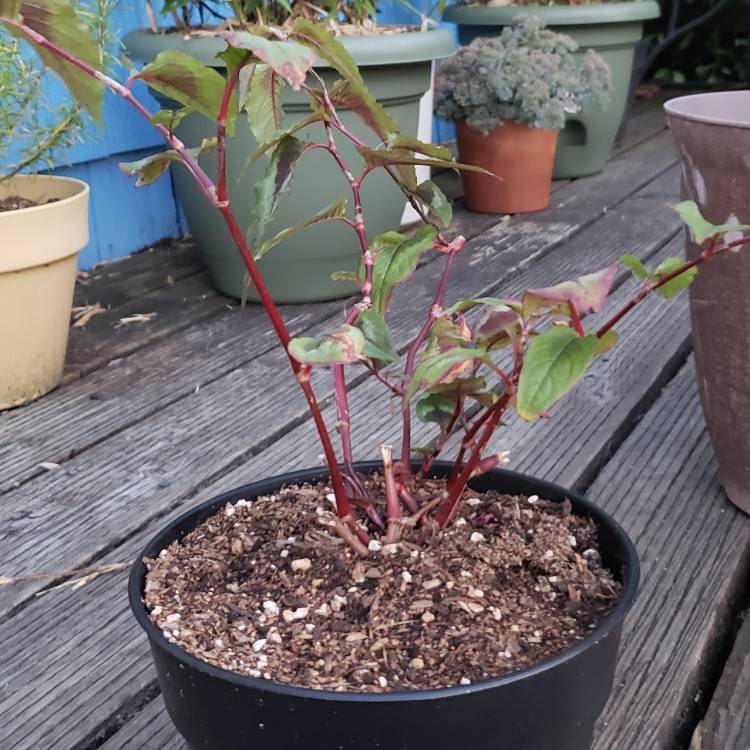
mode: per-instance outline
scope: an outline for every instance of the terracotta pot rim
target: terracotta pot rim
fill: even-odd
[[[750,90],[725,91],[701,93],[677,97],[669,100],[663,105],[666,112],[672,118],[713,125],[746,129],[750,128]],[[721,114],[717,113],[707,114],[702,111],[705,107],[722,103],[731,107],[737,104],[738,101],[745,106],[735,108],[734,113]],[[740,112],[744,115],[744,119],[738,116]]]

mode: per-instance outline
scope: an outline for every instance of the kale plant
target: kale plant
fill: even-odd
[[[605,106],[611,88],[610,71],[603,59],[591,49],[581,57],[575,54],[578,44],[569,37],[546,29],[542,21],[533,17],[522,17],[504,29],[498,37],[477,39],[440,65],[436,79],[436,114],[451,121],[466,121],[468,125],[486,134],[506,121],[515,121],[536,128],[559,130],[564,126],[566,114],[578,112],[585,105]]]

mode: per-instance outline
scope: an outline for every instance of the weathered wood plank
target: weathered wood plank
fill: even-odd
[[[0,666],[0,711],[13,716],[13,706],[20,705],[38,684],[45,683],[48,694],[44,701],[50,708],[41,712],[39,723],[31,727],[19,720],[7,724],[5,746],[12,748],[23,742],[43,742],[53,729],[61,738],[60,747],[68,747],[106,726],[111,696],[117,692],[124,704],[149,685],[148,656],[144,651],[141,664],[133,664],[119,676],[120,689],[108,682],[106,696],[95,698],[93,704],[78,704],[75,682],[79,679],[96,682],[100,675],[109,675],[123,663],[117,648],[107,652],[107,644],[128,643],[135,627],[126,615],[122,618],[115,613],[125,608],[124,583],[121,577],[115,581],[97,581],[80,596],[72,592],[57,593],[29,605],[0,627],[0,639],[6,633],[17,639],[19,653]],[[217,485],[226,486],[264,474],[274,473],[289,465],[290,454],[301,465],[319,463],[310,425],[306,422],[258,455],[246,461],[230,475],[201,490],[201,495],[214,492]],[[623,327],[621,344],[611,366],[602,361],[602,378],[616,378],[624,362],[638,362],[641,352],[653,353],[655,368],[662,364],[673,347],[681,346],[687,335],[686,318],[670,315],[661,327],[661,336],[652,336],[634,324]],[[614,412],[618,426],[623,414],[629,414],[648,392],[648,381],[644,376],[638,387],[627,392],[631,409],[621,409],[620,387],[610,388],[607,402],[598,400],[591,406],[600,424],[599,434],[605,442],[616,426],[606,427],[608,416]],[[542,262],[550,265],[554,259],[558,269],[570,264],[584,264],[597,254],[616,253],[609,242],[578,245],[577,256],[563,251],[546,256]],[[360,445],[367,440],[370,449],[375,438],[388,439],[393,423],[385,409],[372,412],[373,424],[356,424],[355,439]],[[135,554],[154,527],[141,531],[104,559],[128,558]],[[590,430],[590,423],[582,421],[577,408],[557,415],[571,430],[573,441],[581,438],[580,429]],[[371,402],[375,385],[368,382],[353,391],[352,403]],[[52,622],[64,623],[65,638],[53,637],[50,627]],[[25,651],[33,646],[36,650],[36,658],[21,671]],[[106,500],[101,512],[118,516],[120,511]],[[619,289],[615,296],[622,302],[636,286]],[[102,611],[107,613],[106,632],[97,624]],[[529,272],[529,280],[535,279],[538,272],[533,265]],[[666,308],[661,309],[661,316],[667,318]],[[93,659],[89,656],[95,649],[97,656]],[[92,534],[89,522],[86,533]],[[83,699],[91,700],[87,691]],[[158,496],[148,502],[158,502]]]
[[[84,563],[104,547],[122,540],[130,528],[147,520],[132,511],[129,503],[154,493],[159,499],[146,504],[156,514],[191,491],[196,479],[187,469],[195,460],[216,461],[216,466],[198,479],[207,482],[307,417],[304,404],[290,378],[279,385],[273,371],[284,367],[283,354],[274,350],[204,386],[196,394],[191,386],[183,399],[67,461],[62,469],[40,477],[7,494],[4,499],[5,529],[0,532],[0,541],[11,549],[4,562],[6,575],[19,574],[33,565],[36,570],[56,570]],[[621,211],[613,210],[601,221],[585,231],[578,241],[589,250],[578,255],[572,250],[546,262],[532,272],[530,286],[585,270],[594,264],[605,265],[632,246],[616,247],[615,240],[632,222],[633,214],[649,218],[630,239],[655,249],[676,227],[676,219],[656,202],[632,198]],[[481,294],[491,293],[504,278],[527,267],[573,230],[569,227],[548,227],[544,234],[533,225],[517,223],[499,238],[496,245],[480,244],[457,261],[449,292],[454,299],[471,291]],[[421,282],[400,291],[415,309],[428,309],[433,285],[440,268],[427,265],[415,279]],[[404,345],[421,322],[409,316],[410,305],[397,306],[392,321],[393,341]],[[33,589],[0,590],[0,612],[16,605]],[[178,467],[164,465],[172,440],[180,446]],[[88,493],[99,498],[95,514],[88,512],[84,499]],[[652,189],[669,190],[673,176],[667,173]],[[57,541],[48,545],[40,555],[35,541],[48,535]],[[79,512],[86,516],[85,532],[74,519]],[[84,430],[97,431],[95,420],[85,420]],[[57,421],[65,424],[67,409],[58,411]],[[223,445],[235,435],[234,448],[227,450]],[[111,429],[108,421],[99,422],[99,431]],[[41,496],[52,498],[41,506],[34,501]],[[251,427],[245,414],[254,414],[255,427]],[[258,384],[254,391],[247,383],[250,379]],[[327,379],[323,393],[331,393]],[[570,258],[579,258],[572,269]]]
[[[163,286],[200,271],[203,266],[191,241],[186,238],[174,238],[115,262],[102,263],[91,270],[86,278],[80,280],[76,285],[75,304],[80,305],[99,303],[108,308],[112,308],[126,301]]]
[[[722,639],[742,588],[747,585],[750,569],[750,519],[729,504],[718,482],[712,448],[706,433],[698,402],[692,360],[669,386],[593,483],[589,494],[618,519],[634,540],[642,560],[642,582],[640,594],[626,624],[614,692],[600,723],[594,750],[672,750],[685,744],[706,664],[710,662],[715,644]]]
[[[718,685],[715,691],[706,715],[695,731],[690,750],[747,750],[750,746],[750,616],[746,613],[729,658],[725,665]]]
[[[530,427],[518,420],[511,420],[507,434],[498,436],[497,447],[511,450],[514,467],[565,484],[579,484],[584,476],[599,468],[613,435],[635,416],[640,406],[647,402],[660,373],[671,361],[663,355],[665,347],[674,346],[678,352],[687,345],[689,325],[684,301],[676,307],[642,308],[621,327],[621,342],[609,361],[600,358],[592,368],[588,380],[601,383],[604,388],[576,392],[557,409],[553,420]],[[251,461],[202,491],[205,497],[247,482],[249,478],[273,472],[295,446],[313,445],[314,435],[308,425],[303,425]],[[392,440],[397,437],[387,411],[383,410],[364,426],[355,423],[354,442],[374,453],[375,440]],[[136,732],[144,750],[157,750],[158,746],[138,725],[126,725],[116,732],[104,747],[109,750],[126,747]],[[353,405],[371,402],[375,391],[368,384],[354,391]],[[153,719],[152,729],[161,738],[170,724],[165,712]],[[549,462],[549,455],[565,454],[567,446],[575,446],[575,461]],[[631,281],[617,293],[613,302],[621,302],[638,287]],[[661,250],[655,258],[661,259],[675,250],[673,243]],[[307,456],[310,464],[314,463],[314,450],[308,449],[307,454],[297,457],[301,464]],[[650,319],[661,334],[651,336],[645,322]],[[424,426],[416,425],[415,439],[427,435]],[[182,748],[181,740],[175,736],[173,748]],[[550,434],[549,425],[556,424],[558,435]],[[595,325],[598,318],[593,316],[588,325]]]

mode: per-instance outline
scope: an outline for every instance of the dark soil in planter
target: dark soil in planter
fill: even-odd
[[[10,196],[0,200],[0,212],[18,210],[33,207],[40,205],[38,202],[18,196]]]
[[[612,610],[621,587],[601,565],[593,522],[571,514],[569,504],[488,492],[469,495],[455,524],[425,544],[421,527],[409,528],[401,543],[372,550],[363,560],[335,535],[330,490],[324,484],[287,488],[274,495],[228,505],[148,563],[145,600],[152,617],[167,639],[206,662],[231,671],[293,685],[337,691],[379,692],[435,688],[475,682],[517,670],[558,653],[589,632]],[[421,488],[422,502],[434,497],[443,483],[432,479]],[[378,476],[369,478],[371,497],[383,493]]]

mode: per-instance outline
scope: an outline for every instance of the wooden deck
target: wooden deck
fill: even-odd
[[[129,561],[166,520],[218,492],[269,474],[322,463],[304,403],[258,307],[241,308],[212,290],[189,245],[176,243],[100,269],[77,288],[79,303],[100,303],[109,309],[72,333],[67,376],[61,388],[31,406],[0,414],[0,575],[64,570],[94,562]],[[731,507],[719,485],[696,394],[685,296],[670,305],[652,299],[622,326],[620,344],[590,369],[586,386],[555,408],[554,419],[531,428],[516,421],[498,437],[498,446],[512,451],[513,467],[587,492],[627,528],[640,552],[644,572],[641,593],[627,624],[613,697],[601,719],[594,750],[750,750],[750,624],[737,633],[750,597],[750,519]],[[164,713],[145,638],[128,612],[124,573],[98,579],[77,592],[64,588],[39,595],[50,582],[0,588],[0,749],[5,750],[182,750],[184,746]],[[675,153],[657,101],[638,104],[620,147],[602,175],[556,184],[550,209],[508,221],[468,213],[457,203],[457,229],[471,240],[453,275],[448,298],[515,292],[602,267],[626,252],[651,260],[681,252],[678,219],[665,206],[678,195]],[[339,315],[340,303],[285,307],[284,312],[294,332],[323,330]],[[391,437],[392,417],[386,403],[374,423],[354,425],[361,457],[374,456],[377,441]],[[419,269],[401,298],[423,310],[440,269],[430,262]],[[403,346],[418,323],[396,299],[393,320],[394,340]],[[353,406],[380,395],[380,386],[363,376],[353,382]],[[630,296],[635,284],[622,273],[612,303]],[[156,312],[149,322],[121,323],[122,318]],[[317,386],[328,401],[331,391],[326,378]]]

